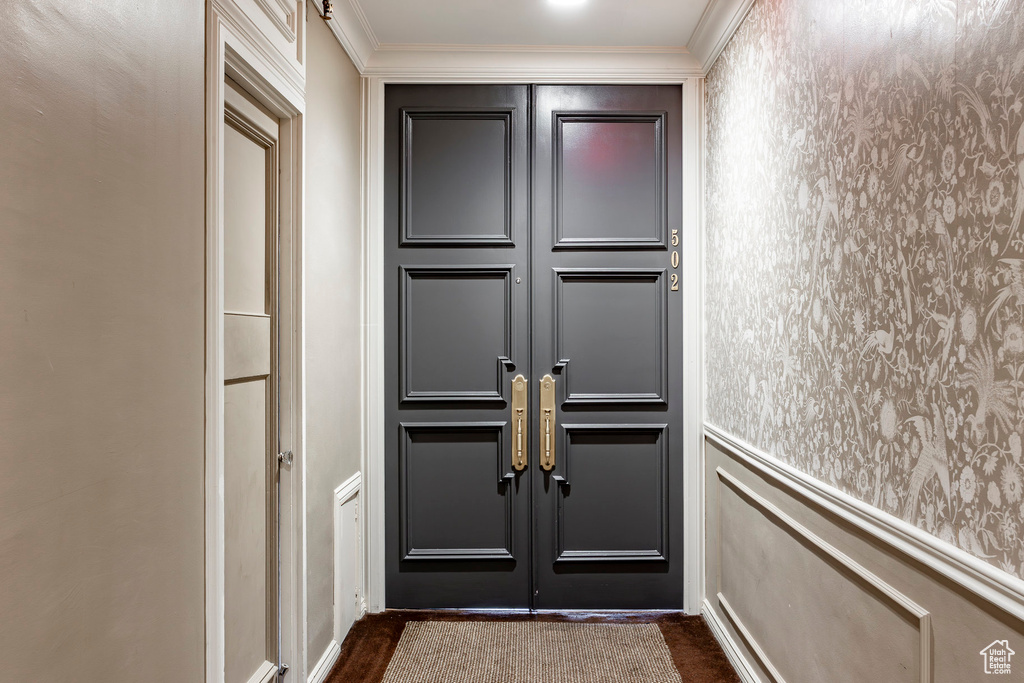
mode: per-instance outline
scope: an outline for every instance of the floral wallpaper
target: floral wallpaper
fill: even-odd
[[[1024,6],[1017,0],[758,0],[707,78],[708,127],[706,272],[707,408],[709,421],[812,475],[921,528],[1018,577],[1024,576],[1024,226]]]

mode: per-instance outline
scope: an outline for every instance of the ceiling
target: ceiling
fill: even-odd
[[[576,0],[579,6],[557,7],[549,0],[333,0],[329,26],[362,75],[391,79],[391,83],[442,80],[446,82],[527,79],[531,82],[611,82],[680,83],[681,79],[704,76],[755,0]],[[312,3],[322,15],[321,2]]]
[[[492,46],[641,47],[686,47],[710,0],[587,0],[582,6],[556,7],[547,0],[361,0],[352,0],[371,41],[386,49],[393,46]]]

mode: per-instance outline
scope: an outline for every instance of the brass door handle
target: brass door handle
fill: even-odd
[[[540,381],[540,405],[543,434],[543,442],[541,464],[542,469],[549,471],[553,469],[555,464],[555,448],[554,439],[555,417],[555,379],[548,373]]]
[[[512,414],[514,434],[514,451],[513,466],[515,470],[522,471],[527,467],[528,429],[528,383],[524,375],[520,374],[512,380]]]

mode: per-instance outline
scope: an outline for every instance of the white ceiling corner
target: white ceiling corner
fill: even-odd
[[[703,76],[721,51],[755,0],[633,0],[628,4],[618,0],[590,0],[590,5],[573,10],[554,10],[543,0],[433,0],[366,0],[336,0],[334,18],[327,23],[362,74],[415,79],[442,76],[460,80],[531,76],[538,81],[571,78],[579,80],[621,77],[630,80],[672,81],[681,77]]]

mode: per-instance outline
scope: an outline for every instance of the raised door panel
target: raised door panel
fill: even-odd
[[[225,618],[226,683],[246,683],[268,658],[268,645],[273,636],[269,631],[268,602],[274,589],[268,569],[273,552],[269,543],[272,533],[266,502],[269,494],[267,465],[268,457],[268,381],[262,379],[229,384],[225,388],[225,453],[224,468],[225,528]]]
[[[414,111],[404,110],[402,170],[402,245],[439,245],[462,246],[511,243],[512,156],[513,120],[511,111]]]
[[[557,113],[554,124],[555,202],[555,248],[603,248],[626,249],[665,247],[667,201],[665,181],[664,113],[654,113],[646,115],[603,113]]]
[[[402,424],[404,437],[400,466],[402,544],[405,560],[514,559],[514,493],[510,484],[514,478],[503,448],[505,423],[448,423],[444,424]]]
[[[401,315],[402,381],[402,401],[407,402],[440,401],[500,401],[506,398],[505,370],[513,363],[511,359],[514,333],[513,265],[498,267],[402,267]]]
[[[562,477],[558,480],[557,517],[558,548],[555,562],[604,562],[665,561],[668,505],[668,479],[667,424],[632,424],[610,425],[567,424],[562,426]]]
[[[663,269],[559,269],[555,270],[556,283],[554,307],[556,356],[564,366],[565,404],[664,404],[667,398],[667,316],[665,273]]]
[[[267,230],[268,196],[266,182],[271,150],[240,127],[237,120],[232,120],[232,124],[224,127],[225,164],[224,225],[224,311],[263,314],[267,312],[268,297],[267,268]]]

